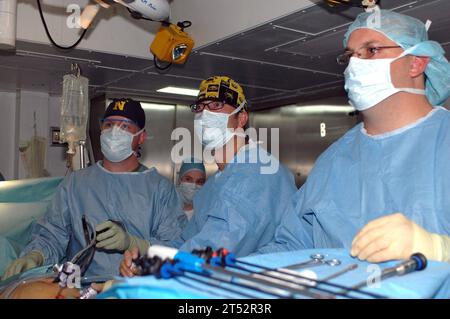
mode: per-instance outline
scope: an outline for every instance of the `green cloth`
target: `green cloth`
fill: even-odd
[[[47,178],[10,181],[0,182],[0,276],[3,274],[10,262],[18,258],[21,252],[24,248],[31,240],[31,231],[36,221],[44,215],[56,189],[62,180],[61,176],[56,178]]]
[[[17,180],[0,182],[0,203],[22,203],[27,202],[50,201],[57,187],[61,182],[63,178],[61,177],[57,177],[55,178],[46,178],[23,180]]]

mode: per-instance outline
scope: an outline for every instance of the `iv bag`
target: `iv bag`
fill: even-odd
[[[78,76],[71,74],[63,76],[63,90],[61,110],[61,114],[60,143],[68,142],[69,146],[68,154],[75,154],[76,143],[82,140],[86,140],[86,136],[87,122],[89,114],[89,103],[88,90],[89,80],[82,76]]]

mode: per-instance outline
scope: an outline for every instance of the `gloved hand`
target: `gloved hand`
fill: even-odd
[[[351,255],[360,259],[375,263],[399,259],[407,259],[414,253],[420,252],[426,256],[429,260],[445,261],[449,260],[450,237],[431,233],[428,232],[410,220],[400,213],[385,216],[372,221],[360,230],[352,242]]]
[[[137,247],[133,247],[131,250],[127,250],[124,254],[124,256],[119,268],[120,272],[120,274],[124,277],[133,277],[137,274],[136,270],[137,269],[133,267],[133,260],[139,258],[139,251]]]
[[[123,252],[133,247],[137,246],[141,252],[146,253],[150,244],[148,241],[129,235],[121,226],[116,223],[112,221],[106,221],[96,227],[96,232],[103,232],[97,236],[97,241],[96,248],[107,250],[115,250]]]
[[[44,261],[44,257],[42,253],[38,251],[34,250],[26,255],[13,261],[7,268],[1,280],[5,280],[8,278],[21,273],[29,269],[37,267],[42,266]]]

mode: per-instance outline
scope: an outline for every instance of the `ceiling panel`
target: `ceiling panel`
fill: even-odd
[[[358,8],[339,7],[332,9],[327,6],[317,5],[293,14],[273,22],[273,24],[282,27],[303,32],[306,32],[312,35],[350,23],[362,10]]]
[[[208,46],[201,51],[205,51],[227,55],[248,56],[252,56],[261,52],[263,52],[272,47],[304,38],[306,35],[301,33],[288,31],[274,27],[273,25],[267,24],[244,33],[238,34],[230,38]]]
[[[312,35],[332,30],[336,28],[345,26],[352,22],[361,11],[361,8],[343,6],[331,8],[327,4],[318,2],[318,4],[316,5],[273,22],[274,25],[278,25],[287,28],[310,33]],[[389,1],[382,1],[383,8],[388,9],[400,8],[422,1],[410,0],[391,0]]]
[[[293,53],[311,56],[322,56],[332,54],[336,54],[342,51],[343,47],[342,40],[346,31],[347,30],[342,30],[331,33],[325,34],[322,36],[309,39],[280,47],[279,50],[285,52],[289,53]]]

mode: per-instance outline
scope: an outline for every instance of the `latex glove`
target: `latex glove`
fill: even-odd
[[[34,250],[22,257],[17,259],[10,264],[7,268],[1,280],[5,280],[8,278],[21,273],[27,270],[37,267],[42,266],[44,261],[44,257],[42,253]]]
[[[106,291],[112,287],[115,283],[115,281],[114,280],[110,280],[103,283],[93,283],[92,282],[91,287],[99,293],[105,292]]]
[[[140,251],[146,252],[150,244],[148,241],[129,235],[120,225],[115,222],[111,221],[106,221],[96,227],[96,232],[103,232],[97,236],[97,241],[96,248],[107,250],[114,250],[118,251],[123,252],[133,247],[138,247]]]
[[[134,247],[130,250],[127,250],[124,254],[124,256],[119,268],[120,272],[120,274],[124,277],[134,277],[137,273],[137,269],[133,267],[133,260],[139,258],[139,251],[138,247]]]
[[[407,259],[413,254],[419,252],[423,254],[430,260],[444,261],[449,255],[448,247],[450,247],[450,237],[429,233],[400,213],[386,216],[372,221],[361,229],[352,242],[351,255],[360,259],[376,263],[390,260]]]

